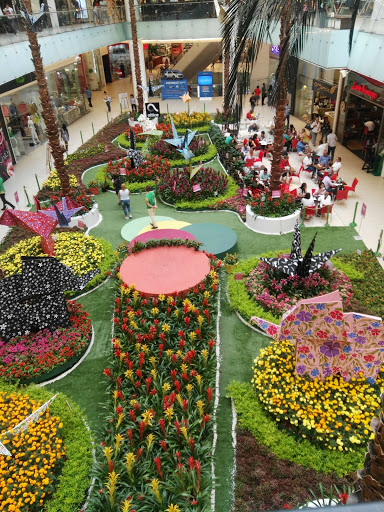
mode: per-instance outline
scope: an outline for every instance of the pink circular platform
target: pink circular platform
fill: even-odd
[[[176,229],[159,229],[155,230],[151,230],[140,234],[130,241],[129,246],[133,246],[136,241],[144,243],[149,240],[158,239],[181,239],[185,240],[187,239],[192,240],[196,240],[195,236],[182,230]]]
[[[145,249],[136,254],[128,256],[123,262],[120,268],[120,276],[123,282],[128,285],[135,285],[136,290],[142,292],[147,296],[155,296],[160,294],[171,295],[175,292],[185,294],[192,288],[203,280],[210,270],[210,263],[209,259],[203,252],[182,246],[173,246],[171,247],[156,247],[149,249]]]

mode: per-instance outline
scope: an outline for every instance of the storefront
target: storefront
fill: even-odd
[[[111,74],[112,81],[119,80],[120,78],[124,78],[131,75],[131,68],[129,48],[129,43],[121,43],[108,46],[108,51]]]
[[[338,137],[342,144],[361,158],[365,159],[367,149],[373,148],[375,152],[380,152],[384,145],[384,134],[382,129],[384,109],[384,84],[368,77],[363,76],[353,72],[349,72],[343,95],[343,99],[340,105],[340,118],[337,132]],[[368,123],[374,130],[369,130],[365,125],[369,120],[374,124]]]
[[[317,113],[321,118],[328,117],[332,128],[337,94],[337,85],[339,77],[339,70],[325,70],[315,65],[299,60],[295,96],[294,111],[294,115],[305,122],[311,119],[312,113]]]
[[[28,153],[38,144],[46,140],[45,128],[37,83],[33,82],[20,87],[16,83],[10,84],[10,89],[0,95],[1,114],[10,138],[11,146],[16,160]],[[70,62],[67,66],[47,72],[47,80],[52,106],[56,114],[59,125],[65,124],[70,125],[87,112],[79,77],[78,62]],[[28,124],[29,118],[33,121],[33,126]]]

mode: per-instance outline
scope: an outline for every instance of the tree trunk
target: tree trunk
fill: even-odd
[[[223,91],[224,103],[223,107],[225,112],[229,107],[229,99],[226,94],[227,90],[228,79],[230,70],[230,59],[229,52],[224,51],[224,47],[223,49],[223,56],[224,60],[223,64],[224,80],[224,89]]]
[[[141,78],[141,72],[139,52],[137,33],[136,17],[135,12],[133,0],[129,0],[129,7],[131,23],[132,41],[134,57],[134,61],[136,84],[137,88],[138,104],[138,108],[139,112],[143,112],[143,91],[141,87],[142,83]]]
[[[287,99],[287,86],[285,78],[285,71],[288,59],[288,50],[284,53],[280,71],[279,78],[281,81],[279,89],[279,94],[275,108],[274,150],[273,153],[273,158],[271,166],[271,190],[279,190],[281,170],[280,166],[284,144],[284,139],[283,139],[285,123],[285,107]],[[289,42],[289,20],[287,20],[287,14],[290,15],[290,8],[288,4],[287,6],[283,11],[281,18],[280,37],[280,48],[288,48]]]
[[[34,64],[36,78],[38,85],[40,99],[43,111],[42,114],[46,127],[46,132],[54,162],[60,181],[63,196],[71,196],[73,192],[70,186],[69,179],[63,157],[63,150],[60,144],[59,130],[56,117],[51,105],[49,93],[46,79],[39,45],[36,32],[32,32],[25,22],[26,30],[28,37],[32,55],[32,59]],[[29,11],[29,6],[26,7]]]

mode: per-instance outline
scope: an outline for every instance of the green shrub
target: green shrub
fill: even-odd
[[[130,141],[126,138],[125,133],[122,133],[116,138],[114,142],[126,149],[130,149]],[[143,142],[136,142],[136,149],[140,149],[143,148],[145,143]]]
[[[279,324],[280,322],[280,317],[276,317],[270,313],[267,312],[251,298],[245,286],[246,276],[258,265],[261,256],[259,257],[252,257],[246,260],[240,261],[236,269],[236,273],[244,273],[244,281],[235,281],[234,275],[229,275],[228,286],[228,290],[231,308],[236,309],[245,320],[250,321],[251,316],[257,316],[271,322]],[[276,256],[276,252],[270,252],[262,255],[262,257],[272,257]],[[285,251],[279,251],[280,253]]]
[[[236,195],[238,186],[234,180],[228,175],[228,185],[225,193],[220,196],[208,198],[200,201],[181,201],[177,202],[174,206],[178,209],[190,209],[195,210],[210,209],[214,209],[214,206],[217,202],[228,199],[233,196]]]
[[[72,512],[79,509],[85,497],[90,484],[90,471],[93,464],[91,434],[86,427],[83,420],[83,414],[78,405],[61,392],[50,406],[51,413],[60,417],[63,424],[62,435],[66,449],[66,460],[58,480],[58,484],[52,499],[46,502],[43,508],[44,512]],[[47,401],[56,393],[37,386],[17,387],[0,381],[0,390],[5,392],[25,394],[35,400]]]
[[[358,270],[352,265],[350,263],[344,262],[341,259],[337,258],[332,258],[332,262],[336,268],[337,268],[345,274],[352,281],[362,281],[364,278],[364,273]]]
[[[255,395],[250,384],[233,382],[227,388],[228,395],[234,399],[239,426],[251,432],[258,442],[267,447],[278,457],[326,474],[334,472],[339,476],[344,476],[364,466],[365,446],[352,453],[321,449],[313,446],[309,441],[295,436],[289,432],[280,430],[276,421],[268,416]]]

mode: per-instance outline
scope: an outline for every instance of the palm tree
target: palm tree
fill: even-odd
[[[134,5],[133,0],[129,0],[129,7],[131,24],[132,40],[133,49],[136,84],[138,100],[138,108],[139,112],[143,112],[143,91],[141,87],[142,83],[141,78],[141,71],[139,53],[138,41],[137,32],[136,17]]]
[[[253,65],[257,58],[263,42],[267,39],[280,22],[280,52],[279,63],[276,73],[276,83],[272,100],[276,110],[275,117],[274,150],[271,170],[272,174],[271,185],[271,190],[278,190],[280,183],[280,164],[282,156],[285,117],[284,113],[287,96],[288,88],[294,84],[296,67],[293,62],[299,55],[304,45],[308,29],[313,23],[316,14],[324,0],[314,0],[310,3],[306,0],[232,0],[225,16],[222,30],[225,50],[229,52],[235,38],[235,51],[227,83],[225,105],[237,96],[236,108],[238,120],[242,114],[242,107]],[[355,0],[352,7],[352,15],[349,42],[349,49],[351,49],[353,32],[355,21],[357,15],[359,2]],[[239,78],[239,67],[242,55],[246,54],[246,59]]]
[[[56,117],[50,102],[50,98],[42,60],[40,49],[37,38],[36,27],[36,23],[29,15],[31,8],[30,0],[26,0],[25,5],[21,1],[21,10],[23,14],[24,23],[29,41],[29,45],[31,50],[33,63],[35,68],[35,74],[38,85],[40,99],[43,111],[42,113],[46,128],[46,132],[54,162],[55,168],[61,183],[61,187],[63,196],[69,196],[73,193],[70,186],[69,179],[64,162],[63,154],[63,150],[60,144],[59,128]]]

